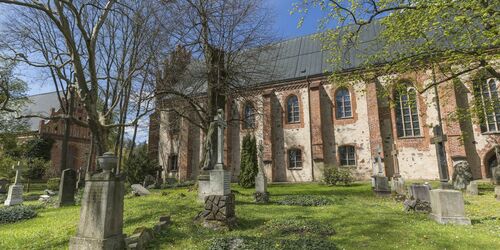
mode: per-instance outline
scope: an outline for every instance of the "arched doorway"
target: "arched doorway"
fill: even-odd
[[[497,166],[498,163],[495,151],[495,149],[493,148],[485,155],[484,166],[486,174],[486,178],[491,178],[492,176],[492,172],[493,168]]]

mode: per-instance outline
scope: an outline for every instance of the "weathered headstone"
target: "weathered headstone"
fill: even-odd
[[[456,163],[454,167],[453,178],[453,185],[455,189],[460,190],[464,190],[472,179],[472,174],[471,170],[467,161],[461,161],[457,163]]]
[[[0,194],[4,194],[8,192],[9,181],[6,179],[0,179]]]
[[[392,182],[391,191],[395,193],[396,194],[400,195],[404,195],[405,193],[405,182],[403,178],[401,177],[393,177]]]
[[[267,179],[264,172],[263,165],[264,167],[263,158],[263,148],[262,141],[259,142],[258,157],[258,172],[255,178],[255,187],[256,191],[254,195],[255,201],[258,203],[265,203],[269,202],[269,194],[267,190]]]
[[[471,195],[477,195],[479,194],[478,185],[477,181],[473,181],[471,182],[470,182],[466,189],[468,194]]]
[[[429,185],[414,183],[409,187],[409,194],[410,198],[412,198],[416,200],[431,202],[430,195],[430,189]]]
[[[500,166],[499,166],[492,168],[492,181],[494,185],[500,185]]]
[[[62,171],[61,179],[59,189],[59,197],[57,205],[59,207],[69,205],[73,205],[75,204],[75,200],[74,198],[75,194],[76,182],[76,173],[77,172],[72,169],[66,169]]]
[[[431,190],[430,193],[432,211],[430,217],[436,221],[441,224],[453,224],[470,225],[471,223],[470,219],[466,217],[465,213],[464,202],[461,191],[440,189],[435,190]]]
[[[384,174],[381,157],[382,149],[379,145],[377,152],[376,160],[377,166],[377,173],[374,177],[373,175],[374,181],[374,193],[380,196],[388,196],[391,194],[391,190],[389,184],[388,179]]]
[[[116,167],[117,159],[112,153],[105,153],[104,156],[98,158],[101,167],[103,171],[92,176],[88,175],[85,186],[80,214],[80,220],[76,235],[70,239],[69,250],[93,249],[111,250],[120,249],[124,249],[125,245],[123,230],[123,217],[124,180],[123,176],[115,175],[111,170]]]
[[[133,190],[134,194],[138,195],[139,196],[145,196],[151,194],[149,190],[146,189],[146,188],[139,184],[134,184],[130,186]]]
[[[4,205],[7,206],[22,204],[23,200],[23,186],[21,183],[21,171],[20,162],[18,162],[17,167],[11,167],[16,170],[16,175],[14,184],[9,186],[9,188],[7,198],[4,202]]]

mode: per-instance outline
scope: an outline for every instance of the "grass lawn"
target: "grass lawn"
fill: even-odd
[[[311,207],[280,205],[276,203],[258,205],[253,203],[252,189],[243,189],[235,186],[237,200],[236,213],[238,220],[238,226],[235,230],[223,233],[211,231],[193,223],[193,218],[203,206],[195,201],[196,192],[190,192],[185,188],[154,191],[153,196],[125,198],[124,233],[130,235],[135,228],[142,226],[152,227],[161,215],[172,214],[173,224],[156,239],[151,246],[154,249],[207,249],[213,237],[229,237],[233,236],[288,239],[312,238],[331,241],[340,249],[500,249],[500,202],[494,200],[491,184],[478,196],[465,196],[467,215],[471,218],[473,226],[440,225],[431,220],[424,214],[407,214],[402,211],[402,205],[389,198],[377,198],[372,194],[369,183],[356,183],[349,187],[333,187],[317,184],[274,184],[269,187],[272,201],[283,199],[288,195],[314,195],[331,199],[334,205]],[[64,249],[68,247],[69,238],[75,234],[79,216],[79,206],[58,209],[50,208],[40,210],[36,218],[18,223],[0,225],[0,249]],[[306,221],[308,226],[318,225],[335,230],[335,234],[323,234],[321,229],[315,232],[280,231],[280,225],[292,224],[297,220]]]

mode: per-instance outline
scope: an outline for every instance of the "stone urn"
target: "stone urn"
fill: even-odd
[[[98,161],[100,166],[103,170],[104,171],[108,172],[115,168],[117,164],[117,157],[111,152],[107,152],[102,155],[103,156],[98,157]]]

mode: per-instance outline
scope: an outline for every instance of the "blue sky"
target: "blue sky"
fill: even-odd
[[[299,20],[299,15],[290,15],[290,11],[292,8],[292,3],[298,0],[266,0],[269,7],[275,14],[273,27],[276,33],[275,36],[281,39],[286,39],[311,34],[317,32],[317,20],[320,15],[318,10],[310,12],[306,18],[302,27],[297,29],[297,24]],[[54,90],[53,83],[47,80],[45,75],[41,74],[35,70],[25,67],[19,67],[17,75],[27,82],[30,88],[29,93],[30,95],[35,94],[49,92]],[[0,22],[6,9],[4,5],[0,3]]]

